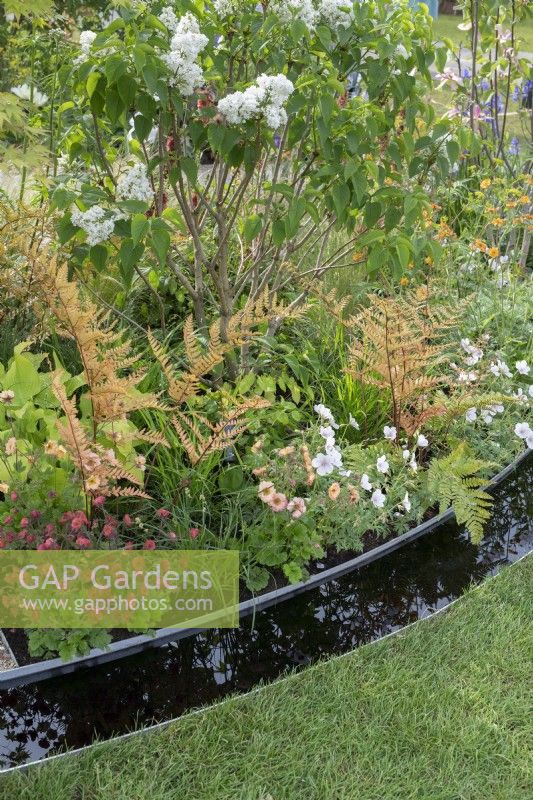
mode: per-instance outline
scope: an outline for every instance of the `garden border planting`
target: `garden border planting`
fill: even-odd
[[[59,658],[51,659],[5,671],[0,676],[0,691],[26,684],[72,673],[80,668],[103,664],[137,654],[147,649],[164,645],[170,642],[190,637],[199,633],[203,629],[195,628],[178,630],[174,628],[165,628],[157,631],[154,636],[142,635],[111,643],[107,650],[93,649],[88,655],[74,658],[70,661],[64,661]],[[301,593],[382,558],[402,547],[431,532],[455,516],[452,508],[415,527],[409,531],[363,554],[311,576],[307,580],[285,586],[239,603],[239,616],[244,617],[289,599]],[[489,490],[494,488],[519,467],[530,455],[531,450],[527,449],[491,479],[485,488]]]

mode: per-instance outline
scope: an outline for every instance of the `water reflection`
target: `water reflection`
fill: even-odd
[[[253,622],[245,618],[241,629],[223,632],[211,631],[126,660],[0,693],[0,768],[31,761],[65,748],[85,746],[96,737],[104,738],[173,717],[236,691],[245,692],[261,681],[273,680],[286,670],[310,664],[322,656],[346,652],[397,629],[440,608],[462,594],[466,588],[533,549],[532,499],[530,488],[533,476],[533,461],[531,457],[518,474],[508,480],[496,497],[496,509],[480,548],[474,547],[454,523],[442,527],[436,532],[375,563],[258,614]]]

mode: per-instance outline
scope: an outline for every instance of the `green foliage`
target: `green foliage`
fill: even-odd
[[[47,659],[59,656],[62,660],[67,661],[79,656],[86,656],[93,648],[106,649],[112,638],[106,630],[94,629],[72,629],[68,630],[58,629],[36,629],[28,632],[28,644],[30,655],[34,658],[40,658]]]
[[[482,539],[485,522],[490,518],[493,499],[488,493],[479,488],[486,483],[486,477],[492,464],[472,457],[466,445],[462,443],[448,455],[442,458],[432,460],[427,473],[427,485],[430,496],[438,500],[441,513],[449,507],[453,508],[458,524],[464,524],[474,543],[478,544]]]

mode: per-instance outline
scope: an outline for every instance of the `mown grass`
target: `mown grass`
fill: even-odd
[[[443,38],[450,38],[455,45],[462,44],[464,48],[469,48],[470,44],[470,33],[467,31],[460,31],[457,27],[462,21],[462,15],[441,15],[434,22],[435,40],[440,40]],[[533,20],[529,19],[516,25],[515,31],[517,39],[520,39],[519,48],[522,51],[533,52]]]
[[[531,688],[531,659],[533,655],[533,600],[530,589],[533,576],[532,556],[467,594],[448,613],[419,624],[390,639],[362,648],[346,657],[325,662],[250,695],[234,699],[199,714],[187,716],[163,730],[99,746],[79,756],[71,756],[0,780],[0,797],[4,800],[169,800],[367,800],[527,800],[533,796]]]

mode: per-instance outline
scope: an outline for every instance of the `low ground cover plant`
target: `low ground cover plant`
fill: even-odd
[[[0,113],[8,150],[21,159],[17,188],[0,206],[0,284],[4,293],[0,350],[0,549],[232,548],[240,551],[243,581],[252,592],[264,589],[271,580],[302,581],[317,560],[340,551],[358,551],[418,523],[427,515],[450,506],[476,543],[492,508],[483,486],[498,469],[531,446],[531,175],[526,142],[512,155],[506,127],[491,138],[477,114],[476,76],[455,81],[460,113],[437,115],[430,93],[447,68],[449,45],[435,42],[428,13],[407,4],[316,2],[247,2],[119,3],[106,15],[70,20],[50,51],[34,53]],[[33,653],[74,655],[95,644],[90,634],[32,634]],[[525,77],[523,65],[506,53],[509,87]],[[46,169],[38,175],[26,153],[46,154]],[[35,62],[49,65],[50,75],[38,81]],[[37,23],[15,13],[12,26]]]

